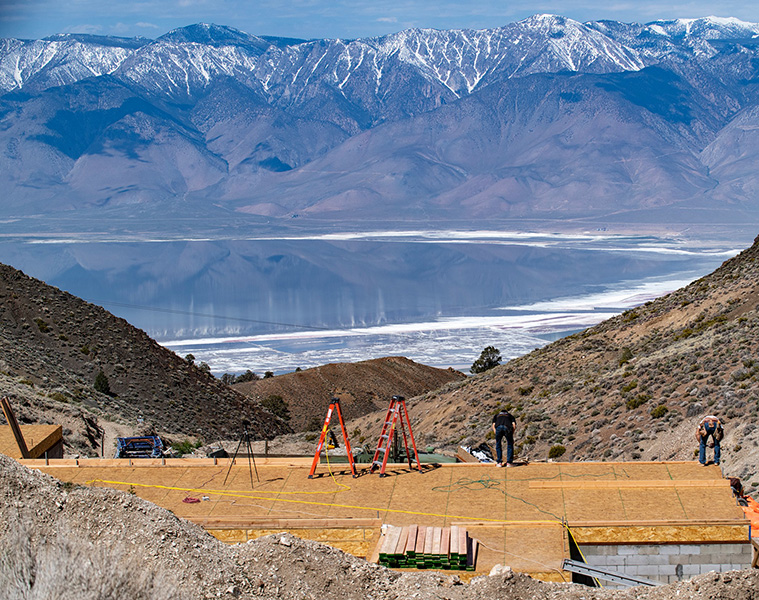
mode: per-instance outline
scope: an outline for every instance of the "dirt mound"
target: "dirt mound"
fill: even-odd
[[[486,372],[408,402],[415,431],[425,444],[453,450],[458,445],[478,445],[489,437],[493,414],[505,405],[518,419],[516,442],[521,457],[545,461],[552,446],[555,454],[565,451],[557,460],[693,460],[695,425],[704,414],[714,413],[724,421],[726,433],[722,445],[722,462],[727,473],[743,478],[750,492],[759,482],[755,467],[759,457],[759,358],[759,242],[721,266],[718,270],[677,291]],[[364,427],[361,421],[350,425]],[[367,421],[379,419],[374,414]]]
[[[238,384],[233,387],[247,396],[260,401],[271,395],[280,396],[288,406],[291,417],[290,425],[296,430],[312,430],[321,428],[331,397],[340,397],[342,413],[346,419],[355,418],[374,411],[387,409],[391,396],[398,395],[413,397],[438,388],[447,383],[464,379],[466,375],[452,369],[440,369],[419,364],[404,357],[387,357],[362,362],[330,364],[285,375]]]
[[[662,587],[618,592],[598,590],[572,584],[546,584],[512,572],[490,577],[478,577],[465,586],[454,576],[438,573],[399,573],[346,554],[330,547],[281,533],[236,546],[226,546],[196,526],[179,519],[167,511],[128,493],[105,489],[64,485],[51,477],[28,469],[0,454],[0,556],[13,556],[13,560],[0,561],[0,578],[6,598],[49,598],[38,589],[55,581],[68,583],[65,596],[83,598],[110,598],[119,589],[123,598],[273,598],[300,600],[307,598],[362,600],[369,598],[404,598],[466,600],[489,598],[576,600],[580,598],[673,600],[695,598],[722,598],[728,600],[759,599],[759,571],[738,571],[700,576],[688,582]],[[27,539],[30,552],[18,552],[24,549]],[[86,566],[93,562],[97,569]],[[26,535],[18,535],[20,527]]]
[[[65,425],[64,440],[70,444],[67,453],[98,455],[103,431],[111,422],[121,426],[122,431],[155,430],[162,434],[203,437],[207,440],[238,437],[241,418],[249,420],[258,438],[270,437],[290,430],[283,422],[212,376],[159,345],[142,331],[98,307],[4,265],[0,265],[0,394],[15,396],[14,408],[21,422],[61,423]],[[104,374],[107,387],[94,388],[100,371]],[[110,456],[112,443],[104,448]]]

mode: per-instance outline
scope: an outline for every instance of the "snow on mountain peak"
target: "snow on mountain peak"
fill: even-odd
[[[711,17],[655,21],[644,25],[604,21],[583,23],[555,14],[538,14],[496,29],[470,30],[409,29],[382,37],[356,40],[300,40],[255,36],[228,26],[202,23],[175,29],[153,41],[70,34],[37,41],[1,41],[0,46],[0,90],[20,89],[33,81],[38,90],[69,83],[85,78],[110,73],[152,90],[191,95],[207,86],[218,76],[232,77],[248,87],[266,91],[279,89],[289,97],[297,97],[306,84],[321,76],[344,93],[372,81],[379,90],[388,65],[402,63],[430,81],[438,82],[457,96],[469,94],[477,88],[505,78],[563,71],[602,73],[635,70],[661,62],[673,52],[710,56],[719,51],[710,45],[715,40],[749,39],[759,35],[759,25],[732,18]]]

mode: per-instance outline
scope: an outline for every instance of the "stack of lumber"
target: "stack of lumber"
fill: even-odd
[[[456,526],[446,527],[434,527],[418,525],[410,525],[404,527],[388,526],[380,542],[379,563],[385,566],[396,568],[414,568],[421,569],[430,568],[474,571],[479,542],[469,536],[465,528]]]

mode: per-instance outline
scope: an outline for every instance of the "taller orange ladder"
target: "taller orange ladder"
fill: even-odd
[[[401,431],[408,461],[409,467],[413,468],[412,461],[408,446],[405,428],[408,427],[408,432],[412,445],[418,469],[422,471],[408,414],[404,396],[393,396],[390,403],[383,425],[370,469],[370,474],[380,467],[380,477],[384,477],[391,445],[396,426]]]
[[[344,421],[342,415],[338,398],[332,398],[327,413],[314,457],[310,472],[308,476],[309,479],[313,478],[328,431],[333,412],[336,412],[338,417],[343,436],[344,442],[351,471],[353,478],[357,477],[355,465],[348,436],[346,432]]]

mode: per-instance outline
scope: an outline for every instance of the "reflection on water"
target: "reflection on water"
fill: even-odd
[[[136,236],[79,242],[71,239],[9,240],[0,241],[0,261],[103,307],[145,331],[181,355],[189,353],[210,364],[214,373],[270,370],[278,373],[324,364],[400,354],[429,365],[467,369],[487,344],[498,347],[506,359],[517,356],[571,331],[575,331],[710,272],[736,250],[722,243],[690,245],[680,240],[639,236],[533,234],[490,231],[418,231],[410,232],[376,232],[254,239],[139,240]]]

